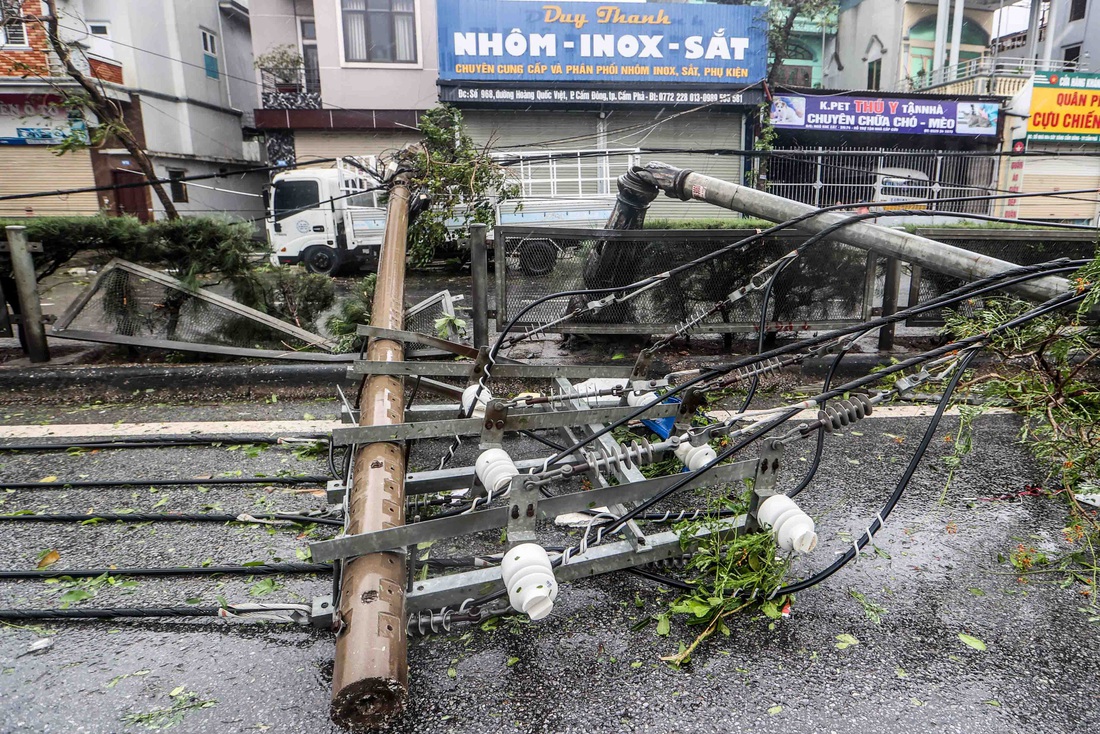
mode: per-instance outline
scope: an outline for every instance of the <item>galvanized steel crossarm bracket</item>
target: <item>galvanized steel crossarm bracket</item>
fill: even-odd
[[[435,438],[447,436],[480,434],[485,422],[479,417],[440,421],[405,423],[388,426],[362,426],[338,428],[333,429],[332,439],[335,446],[401,441],[412,439]],[[594,423],[609,423],[628,417],[638,410],[633,407],[614,407],[587,410],[546,412],[538,411],[509,415],[504,427],[505,431],[535,430],[579,426]],[[647,418],[658,418],[678,415],[680,404],[657,404],[642,414]]]
[[[625,569],[682,555],[714,532],[728,535],[742,532],[747,518],[743,515],[718,522],[715,530],[701,528],[686,548],[677,532],[667,531],[647,536],[647,550],[642,554],[635,552],[628,540],[609,542],[589,547],[584,554],[574,555],[569,563],[555,568],[554,575],[559,583]],[[503,588],[500,567],[492,567],[436,577],[417,582],[406,598],[406,611],[411,614],[430,609],[459,604],[466,599],[490,594]]]
[[[526,364],[497,364],[492,368],[494,378],[547,379],[561,377],[584,379],[596,377],[619,378],[629,378],[632,373],[632,366],[577,365]],[[468,378],[471,372],[472,362],[389,362],[362,360],[354,363],[348,370],[349,377],[356,378],[368,375],[428,376]]]
[[[510,505],[427,521],[318,542],[309,545],[314,562],[324,562],[406,547],[418,543],[449,538],[504,527],[508,524]],[[537,506],[538,515],[545,519],[552,519],[558,515],[614,504],[648,499],[680,479],[679,474],[649,480],[573,493],[542,499]],[[720,466],[697,478],[692,478],[684,488],[727,482],[733,482],[755,476],[757,461],[753,459]]]

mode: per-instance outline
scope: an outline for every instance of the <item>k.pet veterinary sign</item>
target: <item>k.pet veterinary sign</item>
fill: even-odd
[[[440,79],[476,81],[606,82],[641,82],[750,85],[763,79],[766,72],[766,22],[763,8],[755,6],[638,3],[540,2],[497,0],[438,0]]]

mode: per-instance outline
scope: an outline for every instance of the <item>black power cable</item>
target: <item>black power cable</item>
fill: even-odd
[[[947,386],[920,444],[897,485],[880,512],[872,521],[863,535],[855,541],[853,547],[847,550],[825,569],[804,580],[781,587],[775,591],[775,595],[795,593],[817,584],[826,579],[856,557],[859,551],[867,545],[900,500],[929,446],[952,395],[965,369],[976,353],[972,351],[964,355]],[[1046,314],[1084,301],[1088,293],[1053,299],[1028,312],[993,329],[987,334],[1002,333]]]
[[[942,298],[932,302],[903,310],[889,316],[880,317],[865,323],[832,331],[820,336],[775,349],[762,354],[737,360],[720,367],[712,368],[693,378],[672,388],[653,402],[639,406],[635,411],[595,432],[568,449],[572,453],[618,427],[638,418],[659,402],[690,387],[741,368],[748,367],[768,359],[780,357],[825,343],[850,334],[873,329],[903,320],[928,310],[939,308],[964,300],[981,291],[980,287],[1020,274],[1030,274],[1015,282],[1021,282],[1046,275],[1046,271],[1056,267],[1063,267],[1064,263],[1053,264],[1049,263],[1008,270],[971,283],[950,293],[957,294],[950,299]],[[560,452],[546,462],[547,468],[569,454]],[[1001,285],[988,286],[989,291],[1001,289]]]
[[[15,620],[84,619],[139,618],[192,618],[221,616],[222,607],[176,606],[174,607],[131,607],[84,609],[77,608],[59,609],[0,609],[0,620]]]
[[[929,310],[941,308],[963,300],[994,291],[1056,272],[1076,270],[1088,260],[1072,261],[1059,260],[1046,263],[1012,269],[966,284],[930,301],[866,323],[833,331],[795,344],[784,346],[763,354],[740,359],[721,367],[710,370],[669,390],[660,399],[665,398],[691,386],[767,359],[775,358],[828,342],[849,334],[870,331],[881,326],[901,321]],[[656,403],[641,406],[631,414],[605,427],[549,460],[547,465],[573,453],[588,443],[624,424],[641,416]],[[436,519],[457,515],[469,511],[467,506],[432,516]],[[821,399],[823,402],[839,393],[834,392]]]
[[[862,213],[826,228],[807,239],[795,249],[796,256],[783,258],[768,279],[762,297],[758,329],[757,354],[763,350],[765,339],[768,307],[777,278],[809,247],[822,241],[835,232],[855,222],[870,219],[876,219],[882,216],[941,216],[939,210],[921,210],[899,209],[887,213],[871,212]],[[754,374],[741,409],[741,413],[748,409],[759,385],[760,375]],[[992,217],[976,214],[961,214],[960,217],[984,220],[1003,220],[1003,218]],[[1078,225],[1066,225],[1073,227],[1081,227],[1091,230],[1095,228]],[[835,366],[830,372],[834,372]]]
[[[298,477],[219,477],[206,479],[96,480],[37,482],[0,482],[0,490],[9,489],[67,489],[141,487],[227,485],[261,484],[278,485],[314,484],[327,485],[328,477],[320,476],[302,476]]]
[[[470,402],[470,411],[476,406],[481,393],[491,375],[491,370],[507,336],[527,313],[549,300],[584,295],[590,296],[611,294],[665,281],[680,273],[742,248],[771,234],[793,226],[826,212],[876,205],[878,202],[862,202],[854,204],[840,204],[817,209],[790,219],[664,272],[626,285],[595,289],[578,289],[560,292],[541,297],[528,304],[516,314],[497,337],[489,352],[487,363],[483,369],[484,378],[479,378],[478,388]],[[971,201],[989,201],[1018,196],[1026,197],[1047,196],[1053,192],[1033,192],[1025,194],[997,194],[930,199],[914,199],[906,202],[910,204],[926,203],[937,204]],[[909,213],[894,211],[874,214],[857,214],[828,228],[828,232],[871,217],[903,216]],[[460,439],[452,443],[440,463],[441,470],[454,454]],[[580,442],[569,449],[570,454],[603,434],[599,433]],[[958,215],[962,217],[1020,222],[1001,218],[988,218],[983,215]],[[574,311],[565,315],[562,320],[566,320],[580,313],[585,307],[578,306]],[[1080,193],[1092,193],[1092,189],[1061,191],[1065,194]],[[936,210],[915,210],[923,215],[944,214]],[[550,462],[556,462],[568,454],[559,452]],[[466,410],[460,407],[459,418],[465,417]],[[769,291],[774,278],[774,274],[768,283]],[[820,240],[811,237],[812,243]],[[627,419],[614,425],[622,425]],[[640,414],[636,412],[630,419]]]
[[[787,492],[787,496],[793,498],[806,488],[813,480],[819,468],[821,459],[823,455],[825,436],[826,432],[823,425],[817,431],[816,443],[812,461],[804,476],[796,486]],[[842,347],[831,363],[823,382],[823,391],[829,391],[832,380],[848,350],[848,345]],[[825,409],[827,401],[822,401],[819,406],[821,410]]]
[[[332,569],[331,564],[320,564],[287,562],[255,565],[214,565],[202,567],[121,567],[70,569],[0,570],[0,579],[44,579],[68,577],[73,578],[94,578],[105,575],[114,577],[121,576],[199,576],[222,575],[264,575],[329,573]]]
[[[85,523],[89,521],[135,523],[144,522],[191,522],[236,523],[248,524],[260,521],[282,521],[302,525],[313,523],[341,527],[345,524],[342,519],[285,513],[252,513],[246,512],[238,514],[192,513],[101,513],[93,512],[88,514],[68,513],[0,514],[0,521],[64,523],[69,522]]]
[[[985,333],[962,339],[889,366],[881,371],[852,381],[817,396],[816,400],[826,400],[874,383],[891,374],[905,370],[949,353],[977,347],[995,334],[1002,333],[1033,319],[1084,301],[1088,293],[1076,295],[1068,294],[1051,299],[1030,311]],[[719,454],[715,458],[696,471],[687,473],[672,484],[617,518],[609,525],[598,532],[595,543],[599,543],[603,537],[615,534],[630,521],[742,450],[797,414],[801,408],[796,407],[787,410],[767,422],[760,429]],[[845,564],[839,558],[826,572],[798,584],[779,589],[776,594],[789,593],[811,586],[829,575]],[[500,590],[475,599],[470,605],[475,608],[505,595],[508,591]],[[907,477],[895,492],[899,499],[912,474],[907,471]],[[967,365],[976,353],[972,351],[962,357]],[[867,534],[872,535],[878,529],[873,523]],[[963,373],[960,369],[955,372],[954,384]],[[845,556],[849,560],[856,555],[851,549]],[[560,557],[552,564],[557,568],[563,562]],[[913,472],[920,459],[915,459],[911,464]],[[952,384],[945,393],[948,397],[954,388]],[[939,413],[945,408],[945,403],[941,403]],[[869,542],[866,535],[862,543]],[[887,509],[882,518],[889,514]]]
[[[121,439],[111,439],[76,441],[51,441],[39,443],[0,443],[0,452],[9,451],[31,451],[38,452],[67,451],[73,449],[95,449],[99,450],[116,449],[164,448],[215,445],[247,445],[251,444],[278,445],[284,443],[285,438],[262,436],[195,436],[177,438],[157,436],[144,437],[138,436]],[[310,441],[328,441],[329,436],[319,434],[311,436],[293,437]]]
[[[872,521],[863,535],[856,542],[856,546],[848,549],[828,567],[807,579],[780,587],[775,595],[792,594],[822,582],[856,557],[858,553],[881,527],[899,501],[923,458],[934,436],[952,395],[963,373],[977,352],[969,352],[962,359],[946,387],[919,445],[897,485],[880,512]]]

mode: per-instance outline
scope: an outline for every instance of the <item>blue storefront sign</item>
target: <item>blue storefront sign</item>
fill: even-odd
[[[771,107],[771,122],[777,128],[822,131],[984,136],[997,136],[999,105],[995,103],[913,99],[899,99],[870,96],[821,96],[784,94],[774,96]]]
[[[766,74],[766,22],[762,6],[636,3],[540,2],[508,0],[438,0],[438,16],[440,80],[455,81],[506,82],[562,82],[598,85],[641,82],[704,85],[718,84],[744,86],[760,82]]]

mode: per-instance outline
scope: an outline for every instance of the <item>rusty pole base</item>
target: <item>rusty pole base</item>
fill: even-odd
[[[357,681],[341,689],[331,701],[330,718],[335,724],[351,731],[367,731],[384,727],[403,712],[407,699],[407,683],[393,679],[374,678]]]

